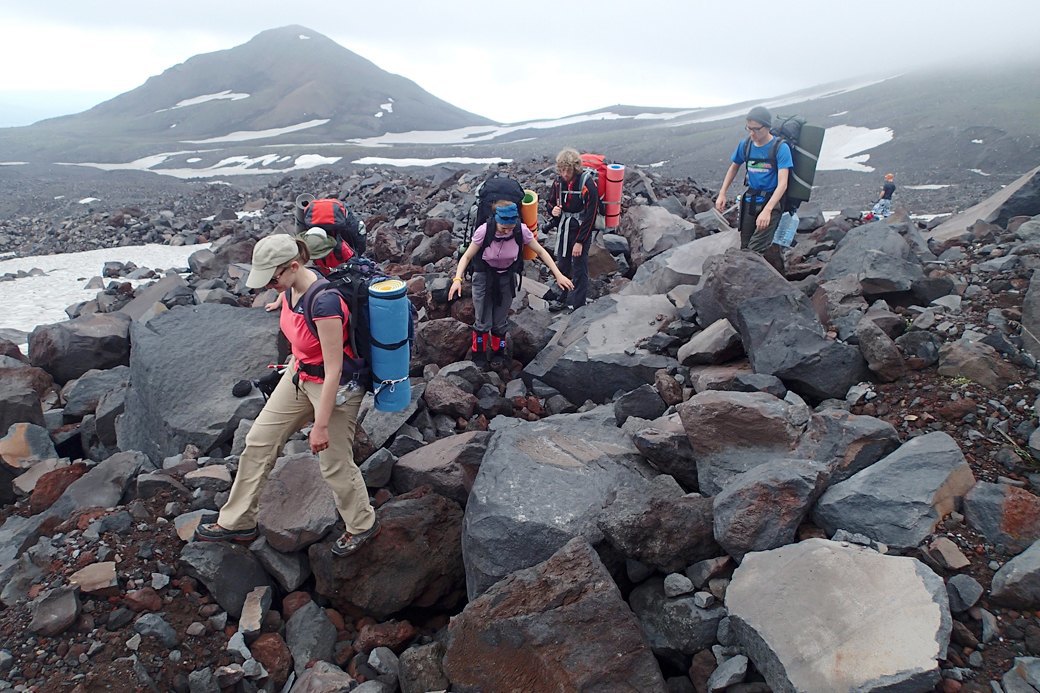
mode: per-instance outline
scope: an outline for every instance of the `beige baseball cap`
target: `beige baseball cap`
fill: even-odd
[[[278,267],[291,261],[298,257],[298,247],[295,239],[291,236],[284,234],[274,234],[261,239],[255,246],[252,255],[252,267],[246,281],[246,286],[253,289],[263,288],[269,283]]]

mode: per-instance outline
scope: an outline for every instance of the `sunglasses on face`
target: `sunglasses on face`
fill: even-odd
[[[285,271],[289,269],[289,264],[277,270],[268,283],[267,286],[273,286],[279,281],[281,276]]]

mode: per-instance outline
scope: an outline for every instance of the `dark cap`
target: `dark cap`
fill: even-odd
[[[771,126],[771,114],[767,108],[760,106],[756,106],[749,111],[746,117],[746,120],[754,121],[766,126]]]

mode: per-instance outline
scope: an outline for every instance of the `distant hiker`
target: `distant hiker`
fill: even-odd
[[[747,188],[739,198],[740,220],[738,225],[742,249],[750,249],[760,254],[779,271],[784,271],[779,249],[772,241],[782,213],[782,204],[793,162],[791,150],[787,143],[776,139],[770,131],[772,116],[766,108],[758,106],[751,109],[746,117],[746,129],[750,136],[739,142],[731,158],[731,162],[716,200],[716,209],[721,213],[725,212],[727,192],[742,165],[746,166],[745,184]]]
[[[894,181],[894,174],[888,172],[884,177],[884,183],[879,195],[879,197],[872,210],[873,217],[883,219],[891,215],[892,211],[892,204],[891,200],[896,188]]]
[[[550,226],[558,226],[555,256],[563,273],[573,280],[573,290],[568,290],[549,306],[550,311],[581,308],[585,303],[588,289],[588,256],[597,219],[599,200],[596,182],[590,174],[586,176],[579,151],[568,147],[559,152],[556,158],[557,176],[546,200],[551,213]]]
[[[286,370],[249,431],[229,499],[221,509],[216,523],[202,524],[196,529],[196,538],[205,541],[251,541],[257,537],[257,512],[261,487],[287,439],[311,418],[314,422],[309,438],[311,452],[318,456],[321,473],[331,488],[347,531],[333,543],[332,552],[338,556],[350,555],[379,533],[379,525],[361,473],[354,461],[352,448],[358,411],[365,393],[345,369],[345,356],[354,358],[349,342],[345,340],[351,315],[337,292],[320,290],[328,283],[312,270],[303,266],[310,260],[307,244],[282,233],[262,238],[253,249],[251,271],[245,283],[248,288],[273,287],[284,293],[279,326],[290,341],[292,353]],[[309,330],[303,312],[303,305],[314,296],[312,314],[317,326],[317,337]]]
[[[516,290],[523,262],[522,249],[528,248],[549,267],[560,286],[568,290],[575,286],[560,270],[549,254],[534,238],[528,227],[520,222],[517,204],[506,201],[498,201],[493,204],[494,217],[475,230],[470,244],[461,258],[448,295],[449,301],[462,294],[463,277],[472,262],[472,296],[475,317],[473,326],[471,350],[475,362],[486,358],[490,366],[497,369],[503,364],[507,333],[508,311]]]

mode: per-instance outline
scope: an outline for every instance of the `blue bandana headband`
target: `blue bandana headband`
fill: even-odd
[[[498,207],[495,214],[495,218],[498,223],[508,225],[517,223],[519,216],[517,205],[514,202],[509,204]]]

